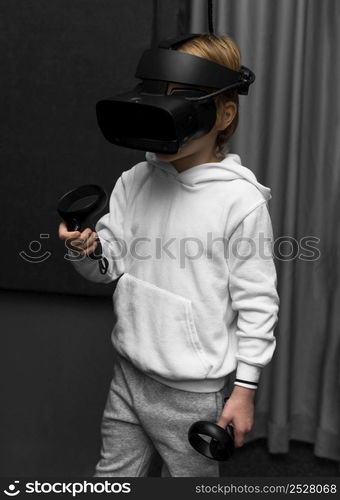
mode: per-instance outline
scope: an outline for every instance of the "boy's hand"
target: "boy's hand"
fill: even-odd
[[[233,426],[235,439],[234,442],[236,448],[243,446],[245,435],[252,429],[254,414],[254,401],[256,389],[250,389],[240,386],[234,385],[233,391],[226,403],[217,424],[218,425],[225,429],[229,423]]]
[[[77,231],[68,232],[66,224],[63,220],[59,226],[59,238],[63,241],[65,241],[65,246],[70,249],[78,252],[82,255],[89,255],[94,252],[98,245],[97,241],[97,233],[88,228],[81,232]]]

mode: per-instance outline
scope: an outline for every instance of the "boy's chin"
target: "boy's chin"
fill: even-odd
[[[178,152],[174,154],[170,154],[156,153],[155,154],[158,159],[162,161],[166,161],[169,162],[174,161],[183,157],[186,156],[186,153],[181,147]]]
[[[159,160],[164,161],[170,162],[178,158],[178,154],[169,154],[155,153],[155,155]]]

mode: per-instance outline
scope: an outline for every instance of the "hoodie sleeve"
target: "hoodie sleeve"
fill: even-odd
[[[229,287],[232,305],[232,309],[238,313],[236,334],[238,338],[238,350],[236,356],[238,362],[234,384],[254,389],[257,388],[262,368],[270,362],[276,347],[276,340],[273,332],[278,319],[279,299],[276,288],[277,278],[272,252],[273,234],[271,221],[266,202],[263,202],[249,213],[236,228],[229,239],[227,262],[229,269]]]
[[[88,280],[99,283],[110,283],[124,273],[124,256],[126,253],[126,243],[124,235],[124,216],[126,211],[127,199],[127,193],[128,171],[124,171],[117,181],[111,194],[109,204],[109,212],[100,218],[97,222],[95,227],[100,243],[102,256],[107,260],[107,269],[103,275],[100,269],[99,260],[95,260],[83,255],[76,251],[68,250],[68,258],[79,273]]]

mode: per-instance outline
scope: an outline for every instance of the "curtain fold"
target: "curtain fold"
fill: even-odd
[[[289,441],[293,439],[314,443],[314,455],[340,461],[340,370],[339,255],[340,241],[337,217],[340,211],[340,9],[338,0],[255,0],[215,0],[213,4],[215,33],[231,35],[241,49],[242,63],[254,70],[257,78],[247,97],[240,96],[240,123],[231,145],[231,151],[240,154],[244,165],[253,170],[259,181],[272,188],[270,207],[276,243],[275,248],[279,295],[281,300],[279,323],[276,329],[277,348],[271,363],[264,368],[257,395],[255,424],[246,441],[266,436],[270,453],[285,453],[289,451]],[[191,0],[188,24],[189,32],[207,31],[207,0]],[[306,245],[306,237],[315,239],[309,244],[315,247],[316,255],[312,256]],[[287,242],[279,248],[278,243],[283,240]],[[279,255],[280,250],[287,258]]]

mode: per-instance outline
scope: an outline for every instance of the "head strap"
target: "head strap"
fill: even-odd
[[[144,52],[137,68],[135,75],[137,78],[180,83],[197,86],[204,86],[218,89],[230,84],[234,84],[238,82],[242,83],[242,74],[201,57],[178,51],[159,48],[157,49],[149,49]]]

